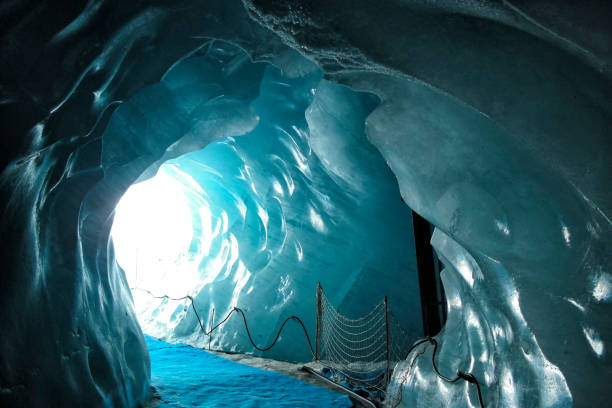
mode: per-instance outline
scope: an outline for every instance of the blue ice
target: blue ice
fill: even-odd
[[[319,281],[334,304],[347,316],[363,316],[387,294],[391,307],[414,340],[422,335],[421,316],[410,209],[401,200],[397,182],[381,155],[366,141],[365,118],[379,103],[372,94],[360,93],[322,79],[322,72],[298,55],[295,62],[305,64],[298,75],[290,75],[269,64],[254,64],[237,48],[219,43],[206,52],[184,60],[169,72],[155,89],[143,89],[144,94],[163,90],[165,107],[183,118],[185,136],[164,156],[168,160],[148,173],[153,178],[131,186],[117,207],[113,237],[118,262],[125,271],[130,286],[173,297],[193,296],[198,313],[207,327],[218,321],[236,306],[245,310],[257,343],[262,347],[270,344],[283,320],[290,315],[300,316],[314,339],[316,286]],[[143,331],[159,338],[202,346],[209,343],[188,300],[154,299],[147,291],[133,290],[135,305]],[[264,356],[289,361],[309,361],[313,357],[299,325],[288,324],[277,345]],[[246,336],[241,319],[235,316],[213,334],[212,345],[217,349],[255,353]],[[137,94],[130,102],[142,112],[150,112],[146,105],[160,102]],[[178,156],[182,145],[210,140],[206,148]],[[113,133],[104,136],[110,140],[109,157],[122,154],[112,149]],[[108,127],[126,132],[125,127]],[[181,99],[171,96],[180,91]],[[131,115],[130,110],[117,113]]]
[[[182,344],[170,344],[149,336],[145,337],[151,360],[151,383],[161,399],[160,407],[275,407],[314,407],[318,408],[331,407],[351,407],[352,403],[347,396],[327,389],[306,383],[286,375],[249,366],[231,361],[197,348]]]

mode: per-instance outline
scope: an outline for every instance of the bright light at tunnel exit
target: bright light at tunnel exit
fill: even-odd
[[[149,180],[133,185],[128,189],[116,207],[114,221],[111,233],[117,262],[124,269],[130,287],[143,288],[159,294],[183,295],[189,290],[190,282],[197,278],[197,265],[192,265],[189,254],[189,250],[193,235],[192,219],[189,207],[189,200],[181,183],[165,171],[163,165],[157,175]]]

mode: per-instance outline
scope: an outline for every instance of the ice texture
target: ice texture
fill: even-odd
[[[436,226],[435,246],[445,261],[444,283],[449,294],[449,320],[440,336],[440,369],[450,376],[455,369],[472,370],[483,385],[485,400],[503,407],[607,406],[609,399],[612,280],[610,268],[612,173],[610,164],[612,7],[604,2],[518,1],[315,1],[306,3],[269,1],[190,1],[74,2],[60,7],[56,2],[7,1],[1,8],[0,118],[2,123],[0,193],[3,271],[0,298],[0,403],[15,406],[134,406],[148,398],[149,369],[144,340],[135,316],[126,278],[116,266],[109,238],[114,207],[131,183],[151,177],[165,156],[199,150],[215,138],[177,143],[191,123],[187,101],[177,110],[172,92],[190,92],[160,81],[170,68],[214,38],[233,41],[256,60],[268,60],[285,72],[301,76],[306,68],[291,57],[297,50],[315,62],[331,80],[377,94],[381,102],[366,119],[366,135],[390,166],[406,203]],[[394,379],[394,399],[401,391],[403,404],[475,406],[473,386],[439,383],[425,354],[410,368],[409,362],[396,367]],[[124,133],[103,150],[101,138],[123,102],[139,96],[158,100],[144,112],[126,103],[151,134]],[[332,179],[355,164],[325,152],[326,136],[317,136],[313,125],[310,144]],[[236,127],[248,131],[248,114],[237,106],[242,121]],[[228,99],[226,114],[236,113]],[[169,114],[182,124],[177,131]]]
[[[421,313],[410,209],[401,200],[397,182],[378,151],[365,139],[365,118],[379,102],[375,95],[359,93],[322,79],[322,71],[299,54],[285,60],[293,66],[301,65],[300,74],[286,74],[269,64],[253,64],[243,50],[217,41],[201,52],[182,61],[166,74],[160,84],[180,90],[182,99],[174,99],[173,104],[186,107],[195,122],[176,146],[187,139],[202,140],[225,137],[200,150],[165,162],[155,177],[131,187],[118,205],[112,235],[118,262],[126,272],[143,332],[164,339],[230,351],[254,352],[238,314],[214,332],[211,341],[202,331],[189,300],[156,299],[150,295],[192,296],[199,315],[207,330],[214,316],[217,323],[236,306],[245,310],[255,339],[261,348],[272,343],[282,322],[290,315],[299,316],[315,341],[316,287],[319,281],[339,310],[354,318],[366,314],[385,297],[413,341],[422,335]],[[135,112],[152,112],[157,100],[149,95],[160,85],[144,89],[115,112],[103,137],[103,153],[127,132],[138,134],[148,130],[136,128]],[[311,361],[312,355],[300,326],[289,324],[275,347],[263,355],[287,361]],[[247,90],[258,92],[252,103],[248,104]],[[168,116],[179,122],[179,113]],[[226,114],[229,99],[232,115]],[[200,99],[193,103],[191,91]],[[191,92],[184,97],[183,86]],[[130,123],[130,127],[112,125]],[[175,144],[168,151],[176,152]]]
[[[151,381],[155,386],[157,394],[162,400],[158,407],[219,407],[292,408],[297,406],[305,408],[329,408],[353,407],[352,403],[348,396],[322,387],[304,382],[283,373],[251,366],[224,358],[184,344],[170,344],[145,335],[151,358]],[[297,372],[301,366],[294,367],[290,363],[274,363],[285,365],[281,368],[292,373]],[[214,375],[201,375],[205,373]]]

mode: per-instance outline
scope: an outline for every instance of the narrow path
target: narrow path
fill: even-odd
[[[327,389],[306,383],[286,375],[237,363],[196,348],[181,344],[170,344],[149,336],[145,336],[151,359],[151,382],[161,400],[154,406],[159,407],[315,407],[352,407],[349,397]]]

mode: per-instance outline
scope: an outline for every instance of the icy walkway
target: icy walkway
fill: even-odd
[[[297,380],[286,375],[244,365],[217,356],[202,350],[181,344],[170,344],[145,335],[151,359],[151,381],[162,401],[155,407],[315,407],[351,407],[352,404],[347,396]]]

